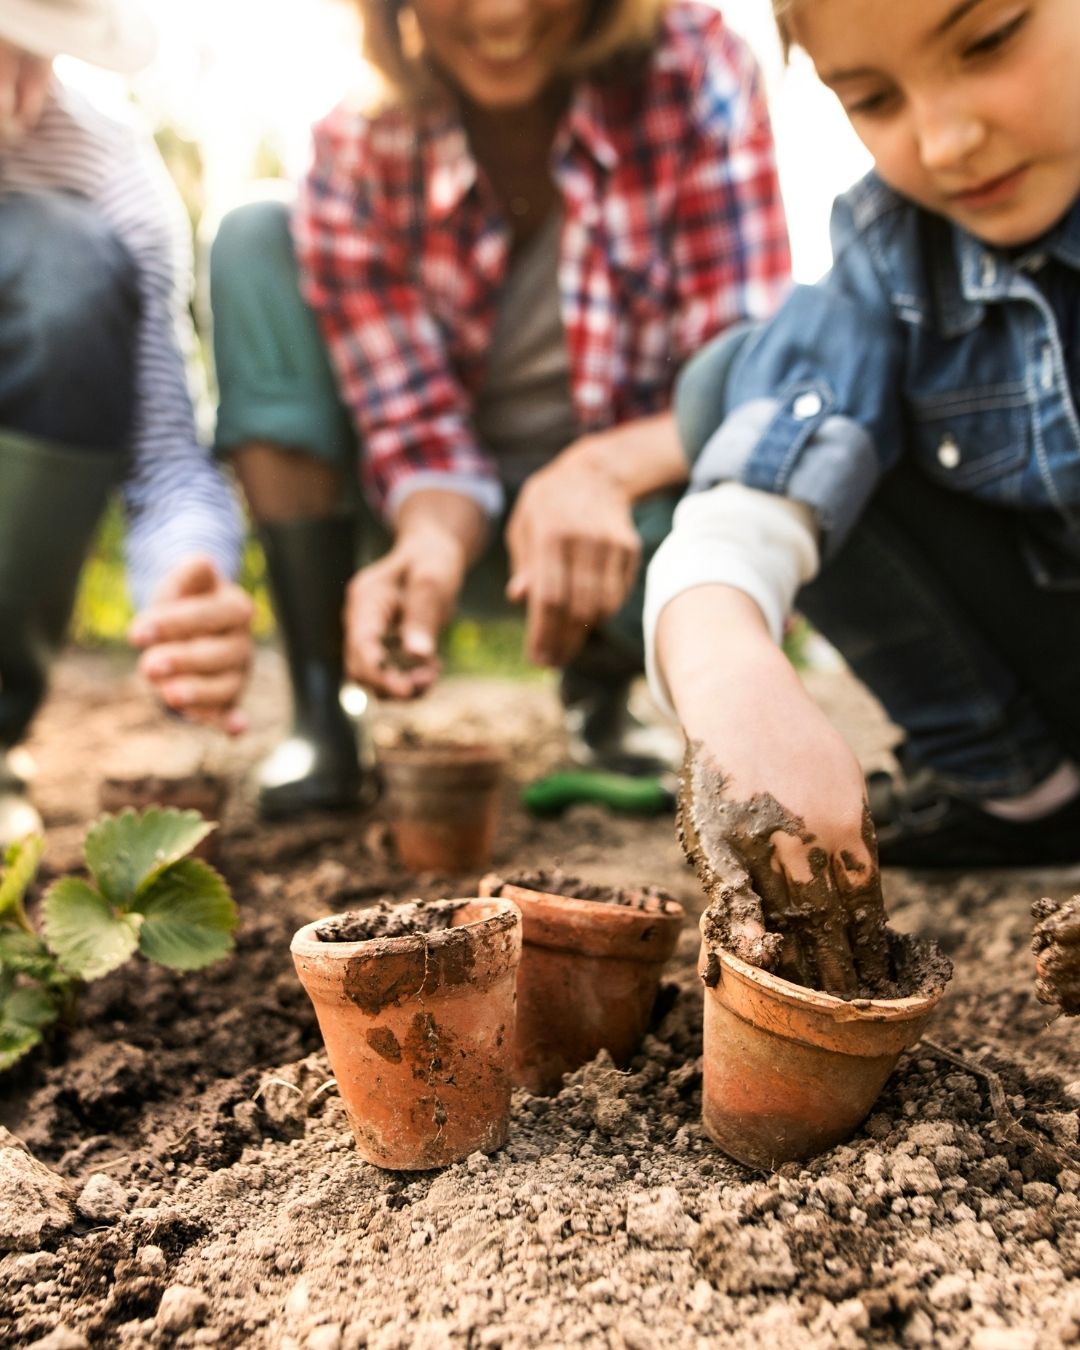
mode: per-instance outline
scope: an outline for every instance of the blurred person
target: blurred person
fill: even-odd
[[[108,118],[53,74],[52,59],[63,53],[124,74],[143,67],[153,54],[153,33],[134,0],[4,0],[0,8],[0,845],[41,828],[28,796],[26,755],[19,745],[45,693],[49,661],[64,638],[82,565],[109,493],[119,486],[127,510],[127,569],[137,613],[129,637],[141,652],[140,668],[166,706],[191,719],[239,732],[245,723],[236,705],[250,661],[250,600],[231,580],[238,565],[242,530],[232,492],[196,436],[187,365],[193,342],[186,308],[190,276],[190,237],[186,216],[151,140]]]
[[[221,452],[230,456],[260,529],[296,705],[294,734],[261,766],[261,805],[267,815],[352,802],[365,787],[353,728],[337,701],[343,673],[389,699],[421,695],[438,678],[438,635],[461,603],[481,609],[505,598],[525,606],[527,658],[559,670],[575,758],[624,768],[656,768],[627,716],[626,694],[642,663],[640,560],[663,538],[686,466],[669,413],[671,382],[686,356],[734,321],[770,313],[787,286],[789,255],[760,80],[750,53],[715,10],[688,0],[360,0],[367,55],[386,83],[379,107],[343,104],[315,129],[315,157],[290,220],[281,204],[247,206],[225,218],[211,257]]]

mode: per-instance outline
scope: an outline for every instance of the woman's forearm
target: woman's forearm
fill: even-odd
[[[678,437],[673,414],[668,412],[634,420],[582,438],[562,453],[574,456],[611,479],[631,503],[662,489],[681,486],[687,482],[689,468]]]
[[[477,502],[472,498],[463,494],[435,488],[421,488],[404,498],[395,515],[393,523],[396,543],[414,539],[419,540],[428,539],[440,551],[447,549],[459,553],[462,570],[466,570],[479,556],[487,542],[489,530],[487,518]]]

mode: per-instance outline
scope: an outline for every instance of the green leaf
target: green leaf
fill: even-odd
[[[36,874],[45,845],[44,837],[33,835],[8,847],[5,857],[6,868],[0,880],[0,915],[17,912],[20,908],[26,893]]]
[[[67,877],[53,883],[43,899],[44,929],[47,943],[67,972],[85,979],[99,978],[121,965],[136,950],[141,916],[117,913],[104,897],[79,878]]]
[[[139,935],[139,949],[145,957],[175,969],[190,970],[202,968],[227,955],[233,948],[232,932],[237,923],[237,912],[226,882],[214,869],[197,859],[185,859],[170,867],[135,903],[143,919]]]
[[[0,1008],[0,1072],[10,1068],[42,1039],[43,1028],[55,1021],[58,1015],[58,1008],[47,992],[39,987],[28,985],[18,987],[5,998]]]
[[[121,909],[131,908],[136,897],[151,887],[164,870],[185,856],[213,830],[214,824],[204,820],[197,811],[151,808],[138,815],[129,808],[118,816],[103,816],[88,832],[85,843],[86,862],[103,895]]]
[[[29,975],[38,980],[49,979],[55,971],[56,960],[40,937],[8,924],[0,924],[0,967]]]

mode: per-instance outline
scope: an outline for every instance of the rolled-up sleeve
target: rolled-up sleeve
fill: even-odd
[[[725,481],[737,481],[756,489],[782,494],[810,508],[819,527],[824,557],[832,555],[850,531],[882,476],[898,460],[902,445],[902,334],[887,295],[867,253],[852,233],[842,201],[834,218],[834,238],[839,245],[835,267],[819,285],[796,287],[773,320],[751,331],[727,367],[723,405],[726,415],[699,452],[691,474],[691,491],[701,491]]]

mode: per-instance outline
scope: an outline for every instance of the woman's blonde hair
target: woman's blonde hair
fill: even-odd
[[[363,23],[365,55],[386,82],[386,100],[407,105],[421,104],[441,87],[423,55],[421,34],[414,13],[406,0],[355,0]],[[646,52],[652,46],[667,0],[593,0],[581,36],[563,62],[561,74],[573,77]]]

